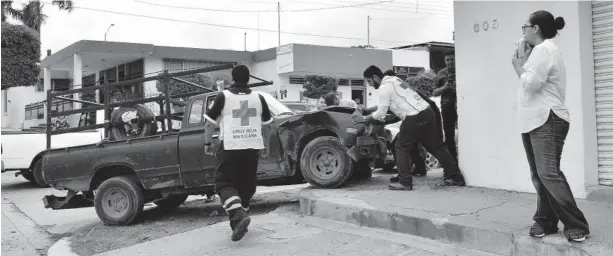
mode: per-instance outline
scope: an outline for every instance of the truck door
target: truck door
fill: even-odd
[[[214,173],[216,165],[216,160],[214,155],[206,155],[204,152],[204,120],[203,116],[208,98],[203,96],[196,98],[189,102],[185,109],[182,125],[179,136],[179,146],[180,162],[182,178],[185,187],[198,187],[214,184]],[[211,100],[216,95],[210,95]]]
[[[270,125],[270,136],[267,144],[269,153],[265,156],[261,156],[259,161],[257,177],[259,181],[260,180],[270,179],[283,177],[287,176],[290,172],[288,163],[285,157],[285,153],[280,143],[280,140],[278,134],[278,128],[281,121],[275,119]]]

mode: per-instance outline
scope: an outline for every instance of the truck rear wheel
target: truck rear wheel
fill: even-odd
[[[166,197],[162,199],[153,202],[158,206],[158,207],[166,209],[173,209],[178,207],[184,203],[188,197],[188,195],[183,195],[171,194]]]
[[[305,180],[315,187],[320,188],[335,188],[341,186],[351,177],[353,170],[350,158],[347,153],[347,149],[338,138],[330,136],[322,136],[310,141],[303,150],[301,155],[300,162],[301,171]]]
[[[37,160],[32,171],[32,173],[34,180],[35,184],[42,188],[50,187],[49,186],[49,184],[45,181],[43,172],[42,163],[42,158],[38,160]]]
[[[119,225],[123,226],[131,224],[138,215],[142,212],[144,205],[144,193],[142,187],[132,178],[128,176],[118,176],[106,180],[98,187],[98,191],[95,195],[94,204],[96,212],[99,217],[105,224],[114,226]]]

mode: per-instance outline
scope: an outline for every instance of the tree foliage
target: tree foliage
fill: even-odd
[[[335,77],[313,75],[309,75],[305,77],[305,81],[303,87],[305,89],[304,96],[308,98],[312,98],[316,99],[321,97],[330,92],[336,92],[338,88],[338,81]]]
[[[416,76],[408,78],[408,83],[414,88],[418,90],[428,97],[433,97],[433,91],[436,87],[436,80],[437,74],[431,70],[421,72]]]
[[[180,77],[178,78],[180,79],[200,85],[204,86],[213,90],[217,91],[217,86],[216,81],[223,80],[225,85],[231,84],[231,79],[229,73],[225,72],[211,72],[213,73],[200,74],[196,74]],[[206,90],[201,88],[171,79],[169,82],[169,87],[170,95],[174,95],[192,92],[206,92]],[[164,88],[162,82],[158,81],[156,85],[158,92],[163,92]],[[181,100],[188,100],[185,98]]]
[[[6,21],[7,16],[10,16],[17,20],[21,22],[26,26],[31,28],[40,33],[41,26],[45,23],[48,16],[43,13],[44,4],[37,0],[32,0],[27,3],[22,3],[22,7],[20,10],[12,8],[13,1],[2,0],[2,22]],[[55,1],[50,2],[59,9],[65,11],[70,12],[74,9],[74,5],[73,1],[53,0]]]
[[[40,43],[38,33],[32,29],[22,25],[14,25],[4,22],[1,24],[1,53],[2,57],[1,77],[2,78],[1,87],[3,90],[11,87],[28,86],[36,85],[40,71],[38,63],[40,59]]]

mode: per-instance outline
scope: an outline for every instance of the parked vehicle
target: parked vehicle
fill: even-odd
[[[43,200],[46,208],[63,209],[94,206],[101,221],[110,225],[129,225],[142,210],[145,203],[153,202],[160,207],[169,208],[179,207],[189,195],[198,194],[214,195],[214,173],[217,162],[214,156],[204,155],[204,113],[211,105],[217,93],[211,92],[191,97],[185,105],[185,115],[172,117],[181,120],[181,129],[156,133],[149,136],[136,137],[125,140],[104,140],[95,144],[49,150],[43,158],[44,179],[55,188],[68,191],[67,197],[45,196]],[[259,185],[283,185],[307,182],[317,188],[335,188],[343,185],[351,178],[369,178],[372,174],[371,166],[377,159],[386,158],[387,146],[391,140],[390,133],[384,129],[384,123],[369,125],[354,125],[350,116],[356,109],[334,107],[307,113],[295,113],[268,93],[257,92],[264,96],[274,118],[268,144],[269,154],[260,159],[257,176]],[[218,147],[220,142],[216,131],[213,142]]]
[[[16,172],[15,176],[21,175],[29,181],[41,187],[49,187],[43,178],[42,165],[42,156],[46,150],[46,136],[45,131],[5,129],[2,129],[1,133],[2,149],[2,162],[3,164],[2,173],[12,171]],[[53,138],[51,147],[55,149],[78,146],[95,143],[102,140],[101,134],[95,130],[72,133],[68,133],[57,136]],[[3,151],[6,147],[6,152]]]

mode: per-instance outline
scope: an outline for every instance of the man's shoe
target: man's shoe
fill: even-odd
[[[396,176],[392,176],[390,179],[390,182],[395,183],[399,182],[399,177],[398,175],[394,175]]]
[[[589,234],[582,231],[576,230],[569,230],[564,232],[566,237],[567,238],[569,242],[582,242],[586,240]]]
[[[388,186],[390,190],[405,190],[409,191],[413,189],[413,185],[405,185],[398,183],[392,183]]]
[[[444,178],[444,184],[447,186],[457,186],[462,187],[466,185],[466,183],[464,177],[461,175],[455,175],[455,176]]]
[[[232,241],[237,241],[241,240],[243,236],[247,233],[250,222],[251,221],[249,216],[247,216],[240,220],[234,227],[232,237],[231,236]]]
[[[529,235],[532,237],[541,238],[545,236],[550,234],[554,234],[558,232],[558,230],[546,230],[540,225],[538,223],[534,223],[532,227],[530,228]]]

